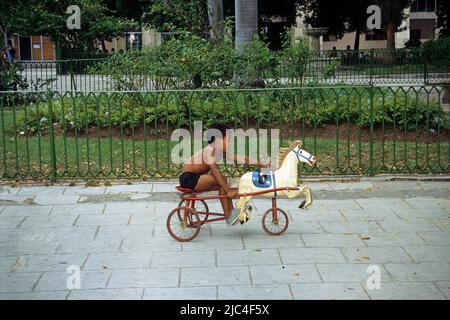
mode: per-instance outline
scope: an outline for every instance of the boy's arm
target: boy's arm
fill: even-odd
[[[215,162],[214,162],[210,164],[210,169],[213,176],[216,180],[222,189],[226,191],[228,193],[230,190],[231,189],[228,184],[225,178],[218,168]]]

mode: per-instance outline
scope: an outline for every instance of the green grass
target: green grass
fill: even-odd
[[[60,136],[55,138],[55,147],[57,178],[73,178],[98,179],[119,178],[174,177],[178,175],[180,168],[169,160],[171,148],[175,143],[162,139],[147,141],[137,141],[127,138],[80,138],[68,137],[64,139]],[[373,156],[372,165],[375,173],[424,172],[449,173],[449,141],[431,144],[397,141],[387,141],[383,144],[379,142],[373,143]],[[51,145],[48,137],[8,137],[2,136],[0,142],[0,173],[4,179],[48,179],[52,177]],[[305,139],[304,149],[316,155],[318,162],[317,167],[301,166],[300,175],[329,174],[368,174],[370,162],[370,143],[358,143],[358,141],[349,141],[343,136],[340,140],[325,138],[309,138]],[[250,169],[240,166],[224,166],[224,171],[227,175],[238,176]]]

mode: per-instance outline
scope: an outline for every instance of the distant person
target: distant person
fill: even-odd
[[[331,56],[332,58],[336,58],[337,56],[337,49],[334,45],[332,49]]]
[[[351,63],[352,57],[352,53],[351,46],[349,45],[347,45],[345,52],[343,54],[343,64],[346,65],[350,65]]]

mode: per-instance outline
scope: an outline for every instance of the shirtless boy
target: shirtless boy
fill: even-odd
[[[182,173],[179,179],[181,187],[190,189],[198,192],[218,190],[220,195],[225,195],[228,197],[220,199],[228,225],[232,225],[237,222],[240,209],[233,209],[233,204],[231,199],[237,197],[237,191],[229,186],[228,182],[219,169],[218,159],[232,159],[238,163],[247,165],[252,164],[259,167],[269,167],[270,163],[264,163],[256,161],[250,158],[236,155],[227,157],[230,138],[227,134],[227,129],[231,129],[226,124],[215,124],[208,129],[210,133],[207,146],[193,155],[183,166]],[[221,133],[215,135],[212,133],[214,129]]]

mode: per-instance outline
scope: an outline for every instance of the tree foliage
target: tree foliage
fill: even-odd
[[[393,45],[389,39],[395,40],[393,34],[399,30],[402,22],[405,18],[403,10],[411,4],[412,0],[300,0],[300,7],[302,11],[308,13],[305,16],[305,22],[315,27],[327,27],[329,33],[341,37],[346,33],[357,31],[357,33],[366,31],[366,22],[369,15],[366,11],[370,5],[375,4],[379,6],[381,10],[381,19],[382,29],[388,34],[388,47]],[[355,41],[355,49],[357,49],[357,43],[358,37]]]
[[[18,0],[13,2],[5,0],[0,0],[0,7],[2,12],[0,22],[2,30],[6,29],[9,32],[18,32],[23,35],[41,34],[50,36],[52,40],[58,43],[63,47],[72,47],[76,48],[87,47],[92,47],[94,39],[110,40],[114,37],[122,35],[125,30],[138,27],[136,22],[127,18],[117,17],[106,6],[101,0],[44,0],[38,1]],[[67,9],[71,5],[79,5],[81,12],[81,29],[68,29],[66,23],[70,14],[66,13]]]
[[[440,28],[439,35],[442,37],[450,37],[450,2],[447,0],[437,0],[437,6],[436,10],[437,20],[437,28]]]

